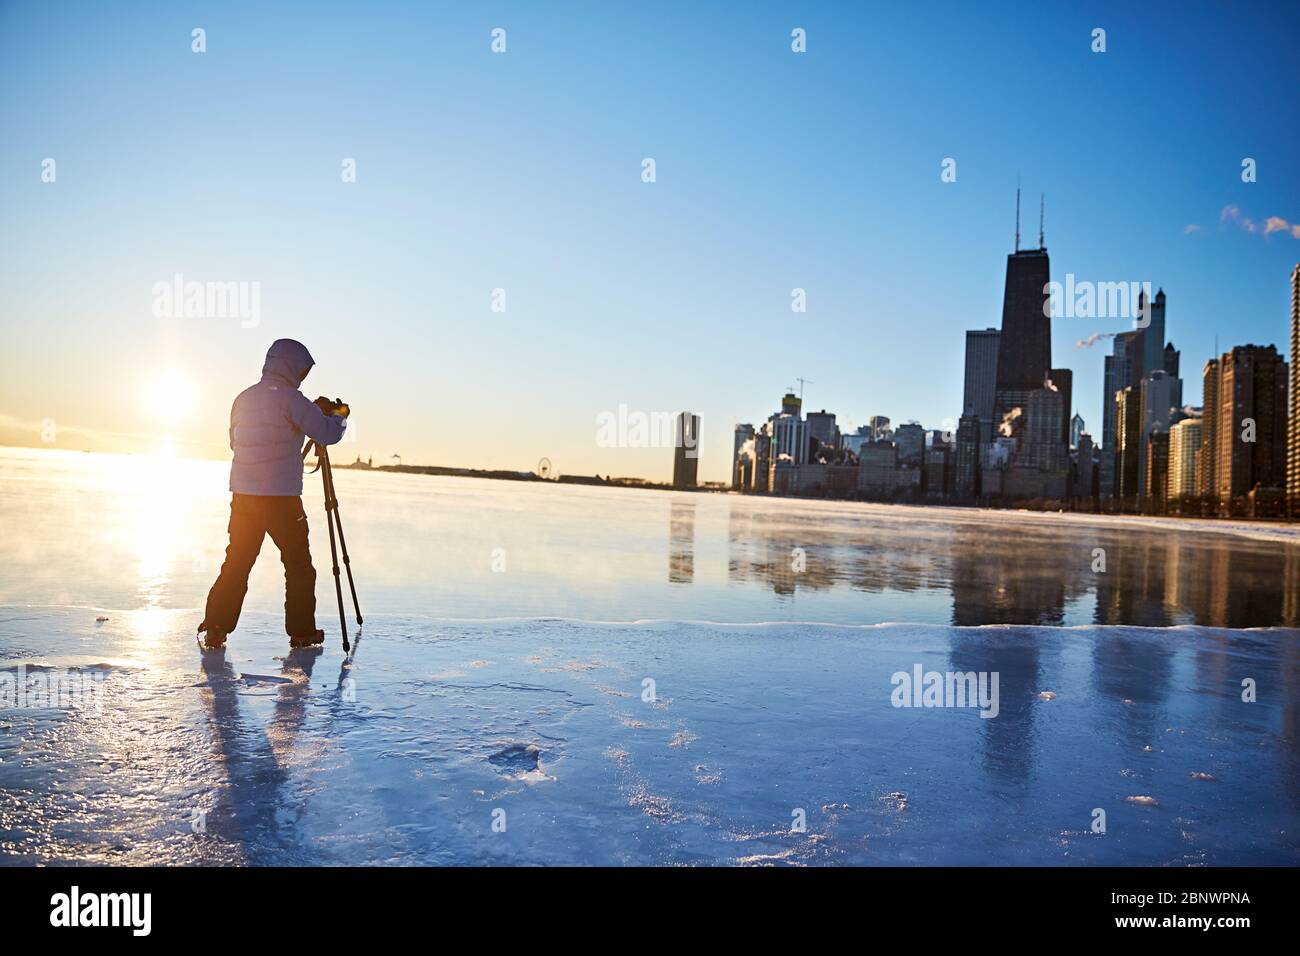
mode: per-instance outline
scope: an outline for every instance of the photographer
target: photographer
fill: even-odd
[[[312,403],[298,389],[315,363],[305,346],[292,339],[278,339],[269,346],[260,381],[237,395],[231,410],[230,445],[234,453],[229,484],[232,497],[225,562],[208,596],[204,620],[199,627],[206,650],[222,650],[228,634],[236,627],[247,588],[248,577],[267,533],[280,550],[286,581],[285,626],[292,648],[323,644],[324,633],[315,626],[315,572],[308,547],[308,524],[301,498],[303,481],[302,450],[304,436],[324,445],[336,444],[344,435],[348,408],[321,397]]]

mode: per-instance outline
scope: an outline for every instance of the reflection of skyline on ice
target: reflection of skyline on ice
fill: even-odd
[[[1189,623],[1223,627],[1300,626],[1300,544],[1290,543],[1284,526],[1275,539],[1263,540],[1171,521],[1168,527],[1131,525],[1119,520],[1074,520],[1074,516],[1046,516],[894,506],[862,506],[862,514],[830,521],[815,512],[772,515],[781,504],[752,505],[752,499],[732,500],[729,514],[730,576],[736,582],[762,582],[778,594],[850,588],[868,594],[950,594],[951,623],[956,625],[1007,624],[1069,625],[1087,623],[1166,627]],[[805,571],[793,571],[791,555],[796,548],[806,552]],[[1105,550],[1105,573],[1091,570],[1097,548]],[[906,620],[913,605],[895,604],[905,610],[886,620]],[[1268,527],[1250,529],[1261,536],[1273,531]]]

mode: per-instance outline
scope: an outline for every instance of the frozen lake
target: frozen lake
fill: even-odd
[[[41,684],[51,674],[103,675],[97,705],[0,707],[0,862],[415,863],[1300,864],[1300,548],[1291,529],[751,499],[336,470],[336,482],[367,627],[351,664],[342,659],[318,479],[306,480],[324,651],[289,653],[281,629],[282,571],[269,541],[252,578],[244,617],[225,655],[199,655],[192,634],[225,545],[225,464],[0,449],[0,679]],[[895,673],[998,675],[996,717],[971,706],[897,707]]]

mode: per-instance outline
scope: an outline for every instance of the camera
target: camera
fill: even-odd
[[[321,410],[325,415],[335,415],[347,418],[350,413],[350,407],[339,399],[331,400],[324,396],[320,396],[314,402]]]

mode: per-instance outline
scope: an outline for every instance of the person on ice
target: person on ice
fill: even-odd
[[[315,363],[306,347],[293,339],[278,339],[269,347],[259,382],[238,394],[231,408],[230,445],[234,453],[228,485],[232,496],[225,561],[207,599],[204,620],[197,628],[208,651],[224,648],[228,633],[235,631],[247,589],[248,577],[268,533],[279,549],[286,576],[285,626],[292,648],[323,644],[324,634],[315,624],[315,571],[308,547],[308,524],[302,501],[304,436],[324,445],[336,444],[344,436],[347,413],[326,414],[334,405],[325,398],[309,401],[298,389]]]

